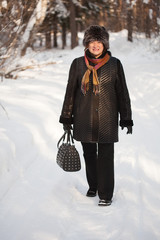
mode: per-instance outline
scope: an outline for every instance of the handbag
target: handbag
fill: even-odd
[[[68,130],[64,132],[64,133],[60,139],[57,144],[58,150],[56,160],[57,164],[65,171],[70,172],[75,172],[80,170],[81,169],[81,165],[80,158],[79,154],[76,148],[75,147],[73,137],[70,129],[68,132]],[[61,142],[61,146],[60,144]]]

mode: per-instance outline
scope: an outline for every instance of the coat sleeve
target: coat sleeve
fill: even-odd
[[[116,89],[118,105],[118,109],[120,114],[120,126],[126,127],[129,126],[133,126],[132,114],[131,107],[130,99],[128,90],[127,86],[124,72],[123,67],[120,61],[121,60],[118,60],[117,65],[117,72]]]
[[[66,91],[65,95],[62,109],[60,117],[59,122],[65,124],[72,124],[73,122],[73,116],[72,116],[74,104],[75,95],[77,84],[77,68],[76,70],[77,63],[76,59],[74,59],[71,65],[69,72],[68,82],[67,84]]]

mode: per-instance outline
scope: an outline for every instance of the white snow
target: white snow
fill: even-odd
[[[148,4],[149,2],[149,0],[143,0],[144,3]]]
[[[39,1],[36,8],[37,16],[36,16],[38,21],[39,19],[41,23],[45,17],[46,12],[47,8],[47,4],[48,0],[39,0]]]
[[[131,43],[126,41],[126,30],[119,33],[111,33],[110,40],[110,47],[112,54],[120,59],[124,67],[132,103],[134,126],[133,135],[126,135],[126,130],[120,131],[120,142],[115,144],[115,191],[112,205],[108,207],[98,207],[98,197],[92,198],[86,197],[87,186],[81,146],[77,141],[76,145],[81,155],[82,169],[76,173],[67,173],[60,169],[56,163],[57,143],[63,132],[62,125],[58,123],[65,91],[69,67],[75,57],[83,55],[84,51],[82,45],[72,50],[67,49],[63,51],[59,49],[40,52],[29,51],[20,63],[24,65],[29,65],[33,62],[39,64],[46,62],[57,62],[53,64],[20,72],[18,80],[5,79],[0,84],[0,135],[0,239],[5,240],[102,240],[160,240],[160,163],[159,159],[160,153],[159,141],[160,127],[160,73],[159,69],[160,63],[160,57],[158,52],[153,52],[154,47],[149,40],[142,38]]]
[[[67,9],[64,4],[61,0],[56,0],[56,3],[55,8],[54,6],[52,12],[57,14],[58,17],[63,19],[64,17],[64,19],[68,16],[69,12],[68,13]]]
[[[3,0],[2,3],[1,3],[3,8],[7,8],[7,1],[5,0]]]

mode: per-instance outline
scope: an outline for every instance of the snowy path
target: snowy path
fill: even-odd
[[[82,170],[77,173],[65,173],[54,163],[57,150],[56,144],[62,133],[62,127],[58,122],[67,79],[68,69],[72,59],[83,52],[83,48],[80,47],[71,52],[65,50],[61,58],[62,51],[41,53],[34,61],[51,60],[54,52],[57,64],[39,69],[22,72],[18,81],[6,80],[0,84],[0,102],[5,108],[8,114],[9,120],[4,111],[0,108],[0,127],[1,131],[0,142],[0,239],[7,240],[81,240],[152,240],[158,240],[160,236],[160,164],[159,160],[160,152],[158,137],[160,128],[160,102],[159,98],[160,86],[158,80],[160,76],[159,69],[159,63],[153,57],[150,61],[146,58],[139,55],[138,62],[135,58],[139,49],[129,53],[129,45],[126,45],[126,58],[120,50],[117,54],[124,64],[132,101],[133,117],[135,125],[133,135],[126,135],[126,131],[120,131],[120,142],[115,145],[115,172],[116,184],[113,204],[109,207],[101,208],[97,206],[98,197],[89,199],[85,196],[87,187],[80,143],[76,143],[82,157]],[[115,53],[117,43],[113,41],[112,45],[115,46]]]

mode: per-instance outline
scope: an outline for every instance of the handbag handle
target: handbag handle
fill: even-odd
[[[68,144],[71,143],[71,140],[73,145],[74,143],[73,136],[71,130],[66,130],[62,136],[59,140],[57,144],[57,148],[59,148],[60,142],[63,141],[64,142],[67,134],[67,141],[66,141]]]

